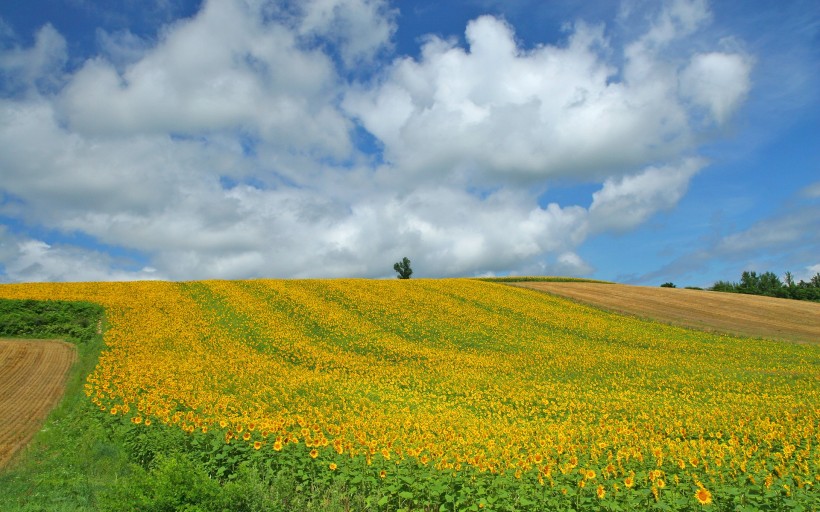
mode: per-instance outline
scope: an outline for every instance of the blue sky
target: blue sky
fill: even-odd
[[[678,285],[708,286],[720,279],[737,280],[743,270],[790,272],[805,280],[820,271],[820,8],[814,0],[719,2],[701,0],[547,1],[224,0],[204,2],[165,0],[105,2],[86,0],[34,0],[0,5],[0,282],[293,277],[393,277],[392,263],[409,256],[417,277],[500,275],[572,275],[654,286],[670,280]]]

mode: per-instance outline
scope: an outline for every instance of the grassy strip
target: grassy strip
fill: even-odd
[[[32,442],[0,476],[0,511],[72,511],[95,510],[95,497],[103,489],[111,485],[124,469],[124,453],[117,443],[109,439],[98,419],[99,415],[83,393],[86,375],[94,368],[103,345],[101,335],[97,333],[104,310],[96,304],[59,301],[2,300],[0,302],[0,325],[4,336],[35,338],[61,337],[77,345],[78,360],[69,373],[65,395]]]

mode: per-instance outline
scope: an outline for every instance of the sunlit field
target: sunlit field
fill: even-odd
[[[44,284],[0,285],[0,297],[95,301],[106,307],[105,345],[97,367],[87,378],[85,393],[99,410],[101,421],[126,423],[136,437],[153,429],[180,429],[214,478],[228,479],[245,460],[274,471],[288,470],[308,486],[334,486],[342,493],[362,496],[374,509],[453,510],[630,510],[647,508],[748,510],[817,509],[820,492],[820,347],[708,334],[611,314],[536,292],[478,280],[448,280],[293,280]]]

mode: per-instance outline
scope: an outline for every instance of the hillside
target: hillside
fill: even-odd
[[[708,331],[726,332],[739,335],[818,344],[820,340],[820,303],[784,299],[768,297],[684,289],[661,288],[582,282],[523,282],[510,285],[529,288],[572,299],[620,313],[655,319],[662,322]]]
[[[699,332],[604,311],[544,293],[470,279],[410,280],[332,279],[117,283],[59,283],[0,285],[0,298],[81,300],[105,306],[104,349],[69,399],[77,400],[77,416],[47,426],[83,424],[74,438],[98,433],[72,445],[89,447],[76,462],[36,441],[31,452],[44,454],[40,459],[24,458],[12,472],[0,475],[0,487],[18,489],[0,497],[0,510],[42,509],[47,492],[52,504],[79,492],[88,503],[108,503],[97,510],[122,510],[122,503],[138,503],[137,510],[162,510],[171,497],[200,510],[238,509],[236,499],[258,500],[244,510],[344,511],[349,510],[688,510],[713,503],[717,510],[811,509],[820,475],[818,451],[820,346]],[[99,442],[132,463],[106,487],[64,487],[67,478],[96,479]],[[39,461],[62,460],[63,476],[40,485]]]

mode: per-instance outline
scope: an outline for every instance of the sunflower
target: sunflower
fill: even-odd
[[[695,493],[695,497],[701,505],[706,505],[712,503],[712,496],[710,492],[706,489],[701,486],[698,491]]]
[[[606,493],[606,492],[603,485],[599,485],[596,492],[598,499],[602,499],[605,497]]]
[[[310,457],[314,459],[318,457],[319,453],[315,448],[309,452]]]
[[[337,468],[338,467],[336,463],[331,462],[329,465],[329,469],[332,471],[335,471]]]

